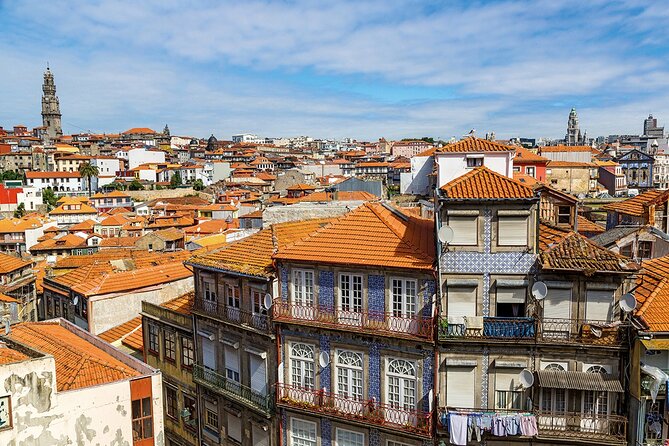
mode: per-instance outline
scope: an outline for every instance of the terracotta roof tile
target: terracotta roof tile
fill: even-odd
[[[274,273],[272,256],[276,249],[305,237],[330,221],[329,219],[315,219],[302,221],[275,224],[243,239],[230,244],[215,252],[194,256],[187,262],[193,265],[205,267],[210,267],[252,275],[264,277],[272,277]]]
[[[548,163],[549,159],[534,153],[529,150],[522,147],[516,147],[516,153],[514,159],[514,163],[522,164],[527,163]]]
[[[64,249],[73,249],[87,246],[86,239],[73,234],[69,234],[62,237],[56,238],[50,238],[28,248],[31,252],[36,251],[46,251]]]
[[[102,339],[110,344],[118,341],[122,341],[126,337],[136,330],[141,327],[142,323],[142,319],[140,315],[128,321],[97,335]]]
[[[70,232],[83,231],[87,231],[92,230],[97,223],[96,221],[89,219],[88,219],[81,222],[68,227],[68,231]]]
[[[582,215],[578,215],[578,233],[600,234],[607,231],[604,227],[591,221]]]
[[[0,253],[0,274],[5,274],[13,271],[31,266],[31,262],[27,262],[17,257],[8,254]]]
[[[79,214],[97,214],[98,212],[95,208],[84,203],[77,203],[76,208],[72,209],[72,204],[66,203],[57,207],[49,212],[49,215]]]
[[[21,362],[30,359],[27,355],[15,349],[8,347],[6,343],[0,342],[0,365],[12,363]]]
[[[314,186],[302,183],[300,183],[286,188],[286,190],[293,191],[311,191],[315,189],[315,187]]]
[[[323,192],[314,192],[298,199],[297,202],[315,202],[338,201],[376,201],[380,198],[371,193],[364,191],[339,191],[334,193],[322,191]]]
[[[182,314],[186,315],[190,315],[193,307],[194,299],[194,291],[193,291],[161,304],[161,306],[172,311]]]
[[[585,237],[572,231],[560,229],[542,222],[540,226],[540,260],[542,269],[579,271],[589,275],[599,272],[634,272],[639,268],[629,259],[599,246]]]
[[[124,237],[111,237],[102,239],[99,244],[100,247],[109,248],[113,247],[116,248],[126,247],[130,248],[135,246],[139,238],[131,236],[126,236]]]
[[[480,138],[472,137],[468,137],[454,143],[448,144],[437,149],[435,153],[475,153],[488,152],[515,151],[517,147],[510,146]]]
[[[72,390],[104,384],[139,376],[139,372],[131,368],[100,348],[64,327],[57,322],[40,322],[36,323],[23,323],[15,325],[8,337],[54,357],[56,368],[56,383],[58,391]]]
[[[380,203],[366,203],[356,209],[324,226],[305,238],[279,249],[275,257],[280,260],[314,262],[367,266],[377,266],[429,270],[433,268],[435,258],[433,233],[434,229],[432,220],[411,217]]]
[[[547,165],[548,168],[593,168],[597,167],[595,164],[584,162],[564,161],[554,160],[550,160]]]
[[[641,217],[647,214],[649,205],[656,205],[664,202],[669,199],[669,191],[650,190],[634,197],[621,201],[610,203],[602,207],[603,209],[629,215]]]
[[[536,197],[532,188],[520,182],[493,171],[484,166],[478,167],[459,177],[453,180],[441,187],[442,194],[447,198],[452,199],[528,199]]]
[[[560,145],[556,146],[546,146],[541,148],[539,152],[591,152],[593,149],[589,146],[569,146]]]

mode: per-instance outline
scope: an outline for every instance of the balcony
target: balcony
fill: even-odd
[[[25,237],[21,236],[13,236],[5,235],[4,237],[0,238],[0,242],[6,244],[24,244],[25,242]]]
[[[445,317],[440,320],[438,335],[440,340],[445,340],[451,338],[462,338],[469,339],[473,338],[490,339],[499,339],[503,340],[512,339],[523,339],[534,340],[537,334],[536,319],[527,317],[517,318],[491,317],[483,317],[482,326],[473,327],[465,325],[467,323],[457,324],[449,323]]]
[[[536,415],[539,437],[545,438],[549,437],[567,440],[590,440],[599,444],[626,444],[627,436],[627,418],[619,415],[594,415],[577,412],[571,413],[537,412]]]
[[[273,306],[273,320],[280,322],[296,323],[313,326],[348,331],[353,331],[385,336],[408,338],[418,338],[431,340],[433,336],[433,318],[416,315],[410,317],[398,316],[392,313],[363,311],[346,311],[338,309],[292,304],[276,299]]]
[[[396,430],[406,433],[412,433],[419,436],[428,437],[432,434],[432,413],[379,403],[373,400],[358,400],[341,397],[322,390],[310,390],[277,383],[277,404],[296,409],[361,423],[382,428]]]
[[[195,382],[234,400],[261,412],[267,416],[271,416],[273,409],[273,395],[264,395],[254,390],[235,381],[228,379],[215,371],[195,363],[193,371],[193,377]]]
[[[624,332],[619,323],[593,322],[571,319],[556,319],[552,318],[540,319],[527,317],[517,318],[483,317],[481,321],[468,324],[463,317],[463,323],[449,323],[448,318],[441,318],[438,328],[438,337],[440,341],[457,340],[495,340],[502,341],[509,340],[575,344],[583,344],[614,347],[620,346],[624,338]]]
[[[193,309],[205,315],[217,318],[217,319],[237,325],[246,326],[265,333],[270,333],[270,321],[268,315],[251,312],[232,307],[229,307],[217,302],[205,300],[196,296]]]

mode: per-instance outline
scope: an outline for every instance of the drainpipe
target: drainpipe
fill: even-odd
[[[436,277],[436,286],[435,319],[433,323],[435,333],[433,338],[435,342],[433,366],[433,411],[432,418],[433,422],[432,435],[436,437],[436,428],[438,405],[439,400],[438,397],[440,389],[438,384],[439,382],[439,347],[438,340],[440,321],[442,310],[441,305],[443,292],[442,291],[442,270],[441,265],[442,249],[438,234],[440,219],[440,215],[441,205],[439,199],[438,189],[436,186],[433,193],[435,230],[435,241],[437,266]]]

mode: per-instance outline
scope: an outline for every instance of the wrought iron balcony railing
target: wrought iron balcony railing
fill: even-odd
[[[422,436],[430,436],[432,432],[432,413],[420,411],[400,404],[383,404],[376,401],[342,397],[323,390],[307,389],[277,383],[277,404],[293,407],[298,409],[343,419],[357,421]]]
[[[260,393],[238,382],[229,379],[215,371],[199,364],[195,364],[193,370],[193,375],[194,381],[215,391],[219,392],[240,402],[258,410],[266,415],[271,415],[273,408],[273,395]]]
[[[604,442],[625,444],[627,437],[627,418],[619,415],[603,415],[591,414],[580,412],[568,412],[564,413],[540,411],[536,413],[537,425],[540,437],[555,437],[585,440],[595,440],[600,444]]]
[[[269,332],[271,327],[268,314],[262,314],[243,310],[234,307],[226,306],[219,302],[206,300],[196,296],[194,303],[194,310],[202,312],[224,321],[248,326],[260,331]]]
[[[279,300],[275,300],[273,307],[273,317],[275,321],[295,323],[349,331],[367,332],[378,335],[428,339],[432,340],[434,317],[425,317],[419,314],[409,316],[388,312],[358,311],[350,311],[334,308],[306,305],[296,305]]]
[[[522,317],[516,318],[494,317],[472,318],[463,318],[462,323],[456,323],[444,317],[440,319],[438,329],[438,338],[443,341],[452,339],[523,340],[542,342],[569,343],[575,343],[608,346],[620,345],[623,341],[624,331],[619,323],[613,323],[594,321],[593,322],[573,319],[538,318]]]

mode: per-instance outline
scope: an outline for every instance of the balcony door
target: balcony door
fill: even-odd
[[[293,291],[292,314],[294,318],[302,320],[310,320],[314,319],[314,272],[309,270],[293,270]]]
[[[345,350],[337,350],[336,355],[336,392],[335,405],[340,411],[351,414],[362,414],[363,406],[363,356],[361,353]]]
[[[388,361],[387,376],[386,375],[387,391],[386,399],[388,407],[385,411],[385,418],[387,422],[398,425],[411,425],[416,426],[417,420],[415,413],[417,404],[417,375],[415,363],[402,359],[393,359]]]
[[[572,292],[571,288],[549,288],[547,297],[543,300],[543,313],[542,330],[544,338],[566,340],[570,338],[571,332],[577,329],[576,325],[572,323],[571,317]]]
[[[564,430],[568,428],[567,417],[567,406],[568,390],[559,388],[542,388],[540,395],[540,402],[541,414],[537,420],[540,429],[554,430]],[[548,363],[543,370],[562,371],[566,370],[561,364],[553,363]]]
[[[216,356],[215,345],[213,341],[206,337],[201,337],[202,341],[203,366],[211,370],[216,370]]]
[[[250,351],[249,356],[250,382],[252,390],[260,395],[265,396],[267,395],[267,387],[268,383],[267,380],[266,360],[260,355]]]
[[[582,408],[581,429],[586,432],[605,434],[609,433],[608,425],[609,405],[609,393],[604,391],[582,391]],[[607,374],[607,370],[602,366],[595,365],[588,368],[585,373],[593,373]]]
[[[315,387],[315,349],[313,345],[301,343],[292,343],[290,351],[290,380],[291,388],[288,395],[283,395],[293,400],[303,401],[314,404],[316,401],[314,389]]]
[[[391,295],[392,315],[389,319],[389,326],[390,330],[399,332],[416,334],[420,329],[419,323],[416,316],[417,308],[417,280],[394,278],[391,281]]]
[[[363,310],[363,279],[362,275],[348,274],[339,274],[339,281],[338,317],[338,323],[344,325],[357,326],[361,326],[363,321],[362,308]]]

